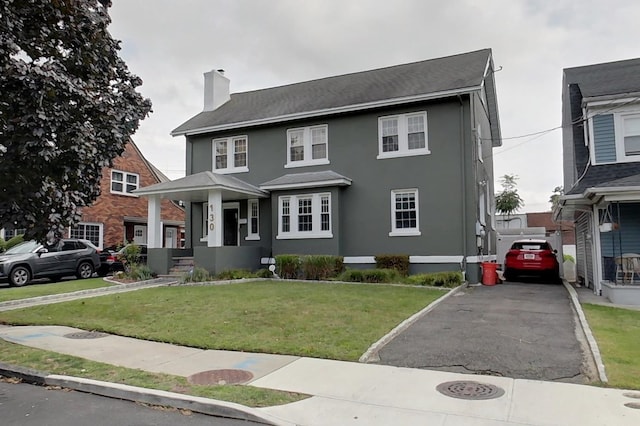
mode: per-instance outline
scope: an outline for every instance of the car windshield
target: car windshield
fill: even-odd
[[[15,246],[6,251],[5,254],[10,255],[30,253],[35,251],[41,245],[35,241],[26,241]]]
[[[516,242],[512,244],[512,249],[519,250],[550,250],[550,247],[548,243],[544,242],[539,243],[531,242]]]

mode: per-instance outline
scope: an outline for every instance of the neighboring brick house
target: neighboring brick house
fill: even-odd
[[[150,163],[142,154],[134,142],[130,140],[122,155],[114,160],[112,168],[104,168],[101,183],[101,194],[92,205],[81,210],[82,219],[78,226],[70,230],[70,236],[88,239],[101,248],[116,247],[132,241],[141,244],[146,244],[147,238],[148,199],[130,193],[135,189],[170,180]],[[162,199],[162,216],[161,214],[163,246],[173,248],[182,246],[183,241],[185,213],[184,209],[176,203],[167,199]]]
[[[574,230],[575,228],[573,222],[569,221],[561,221],[555,222],[553,221],[552,212],[546,212],[526,213],[527,219],[527,226],[532,227],[545,227],[547,234],[558,232],[561,232],[563,245],[575,245],[575,235]]]

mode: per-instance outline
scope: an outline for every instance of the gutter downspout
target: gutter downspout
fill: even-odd
[[[466,281],[466,276],[467,256],[466,252],[467,248],[467,239],[466,216],[467,213],[465,185],[466,181],[465,164],[466,160],[464,134],[464,104],[460,95],[456,95],[460,104],[460,138],[462,159],[461,163],[461,185],[462,203],[461,207],[462,211],[461,219],[462,239],[462,253],[461,270],[463,277],[463,281]]]

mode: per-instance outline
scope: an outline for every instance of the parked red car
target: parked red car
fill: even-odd
[[[554,250],[548,242],[544,240],[530,239],[524,239],[515,241],[506,255],[504,265],[504,276],[507,281],[512,281],[517,277],[521,275],[538,275],[544,278],[556,282],[560,280],[559,273],[559,263],[556,256],[558,250]]]

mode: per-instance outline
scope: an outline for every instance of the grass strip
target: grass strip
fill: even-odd
[[[62,281],[57,283],[51,283],[47,281],[42,283],[37,283],[22,287],[0,287],[0,302],[15,300],[73,292],[111,286],[112,284],[100,278],[89,278],[91,279]]]
[[[626,389],[640,389],[640,311],[631,310],[591,304],[583,304],[582,306],[597,343],[603,359],[607,376],[609,380],[608,386]]]
[[[85,359],[15,344],[0,339],[0,360],[8,364],[25,367],[52,374],[65,375],[166,391],[232,402],[251,407],[265,407],[285,404],[305,399],[307,395],[240,385],[218,385],[210,386],[194,385],[188,382],[186,378],[172,375],[146,372],[141,370],[118,367]]]

